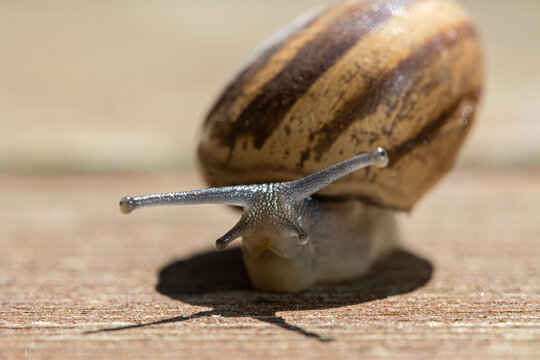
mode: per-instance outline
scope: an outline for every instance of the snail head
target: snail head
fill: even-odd
[[[268,248],[279,256],[287,258],[293,255],[298,248],[309,244],[310,240],[309,233],[304,230],[303,218],[302,214],[306,208],[306,204],[312,195],[337,180],[361,168],[369,166],[386,167],[389,159],[385,149],[379,148],[371,152],[358,155],[306,177],[293,181],[264,184],[244,185],[203,189],[181,192],[148,195],[137,197],[123,197],[120,202],[120,211],[125,214],[142,207],[175,205],[220,204],[244,207],[244,212],[240,220],[225,234],[216,241],[217,249],[223,249],[234,240],[240,237],[244,238],[243,248],[252,256],[257,256]]]

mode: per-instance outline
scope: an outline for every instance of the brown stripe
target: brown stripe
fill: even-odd
[[[461,108],[462,102],[468,100],[472,103],[476,103],[480,97],[481,89],[471,89],[468,93],[464,94],[457,99],[435,119],[425,125],[417,135],[413,138],[405,141],[396,147],[388,151],[389,157],[391,160],[388,167],[390,168],[396,164],[401,158],[413,150],[419,145],[431,142],[432,136],[440,131],[446,124],[449,118],[453,118],[452,115]],[[472,118],[474,114],[469,114],[467,118]]]
[[[236,98],[241,95],[245,84],[266,65],[271,58],[277,53],[290,38],[296,35],[313,24],[321,15],[316,17],[297,29],[286,37],[282,39],[265,50],[250,64],[238,74],[235,78],[225,89],[221,94],[217,101],[210,110],[205,120],[205,127],[212,118],[213,114],[219,113],[220,110],[228,107],[235,102]]]
[[[316,141],[315,145],[302,152],[300,161],[298,165],[301,168],[305,162],[314,154],[315,160],[319,161],[323,155],[353,123],[365,119],[376,111],[380,99],[389,93],[395,93],[395,86],[397,78],[409,74],[414,74],[425,66],[441,53],[443,49],[453,46],[465,38],[476,37],[475,29],[468,23],[464,23],[454,28],[447,30],[431,38],[417,50],[399,62],[395,67],[378,79],[374,79],[370,92],[361,94],[361,98],[352,98],[336,113],[333,120],[327,122],[318,130],[310,135],[310,141]],[[394,118],[393,122],[383,129],[382,135],[389,135],[397,122],[402,121],[404,117],[409,115],[406,111]],[[395,109],[396,103],[394,103],[394,108],[390,107],[387,110],[389,118]],[[417,90],[414,83],[409,91]],[[408,94],[404,93],[400,98],[407,98]],[[372,143],[378,141],[376,137],[371,139]]]
[[[262,54],[258,56],[256,60],[243,70],[241,72],[225,89],[221,94],[217,101],[211,109],[206,117],[204,126],[206,126],[212,118],[212,114],[216,113],[222,109],[230,106],[241,93],[241,91],[247,81],[263,68],[271,57],[283,46],[287,39],[283,39],[283,40],[266,49]]]
[[[317,11],[313,10],[297,18],[283,29],[268,40],[271,44],[250,55],[250,61],[245,63],[241,72],[237,73],[234,78],[206,117],[205,125],[222,121],[235,121],[241,113],[258,94],[258,90],[268,81],[277,75],[305,44],[311,40],[338,17],[351,8],[351,3],[336,7],[329,7]]]
[[[241,114],[237,120],[231,123],[226,122],[216,123],[216,132],[222,140],[222,145],[227,146],[232,150],[237,139],[249,134],[253,139],[254,147],[260,149],[278,126],[299,98],[305,94],[312,84],[364,36],[368,34],[375,28],[391,18],[397,6],[405,7],[416,0],[387,0],[377,2],[377,6],[372,6],[374,2],[366,1],[360,3],[344,16],[329,26],[327,30],[305,45],[280,73],[262,87],[260,93]]]
[[[309,28],[326,14],[333,9],[329,7],[301,25],[296,27],[289,33],[278,41],[262,51],[238,73],[221,94],[216,102],[207,115],[205,121],[205,125],[212,121],[214,115],[223,115],[222,110],[230,108],[235,102],[239,96],[243,96],[245,85],[268,64],[269,61],[289,42],[296,37],[302,36],[303,31]]]

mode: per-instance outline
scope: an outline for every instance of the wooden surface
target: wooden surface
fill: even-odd
[[[540,354],[540,172],[527,172],[461,171],[446,178],[410,215],[400,217],[404,250],[377,265],[367,276],[348,284],[318,286],[307,292],[295,295],[268,294],[249,290],[237,248],[216,254],[211,245],[238,219],[238,213],[224,207],[214,206],[140,210],[128,216],[120,215],[116,204],[122,195],[186,189],[200,186],[195,174],[150,176],[120,175],[1,175],[0,182],[0,358],[222,358],[314,358],[318,359],[378,357],[429,358],[436,357],[503,358],[537,358]]]

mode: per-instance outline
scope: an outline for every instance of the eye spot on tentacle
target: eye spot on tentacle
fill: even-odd
[[[380,147],[373,151],[371,155],[372,156],[373,164],[378,167],[385,167],[388,165],[389,161],[389,157],[387,153],[383,148]]]
[[[309,236],[305,233],[300,233],[302,234],[298,234],[298,243],[301,245],[306,245],[309,241]]]
[[[133,198],[126,196],[121,199],[119,203],[120,209],[120,211],[124,214],[128,214],[132,212],[134,208],[134,203]]]

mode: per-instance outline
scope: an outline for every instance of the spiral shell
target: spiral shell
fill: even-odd
[[[483,82],[483,55],[477,32],[466,12],[452,1],[440,0],[366,0],[345,2],[303,17],[272,40],[252,58],[225,90],[206,118],[198,151],[206,177],[212,185],[227,185],[284,181],[306,176],[359,153],[368,152],[380,145],[388,151],[391,161],[385,169],[369,167],[343,178],[317,194],[321,196],[357,198],[382,207],[407,210],[445,173],[452,167],[460,147],[472,125]]]

